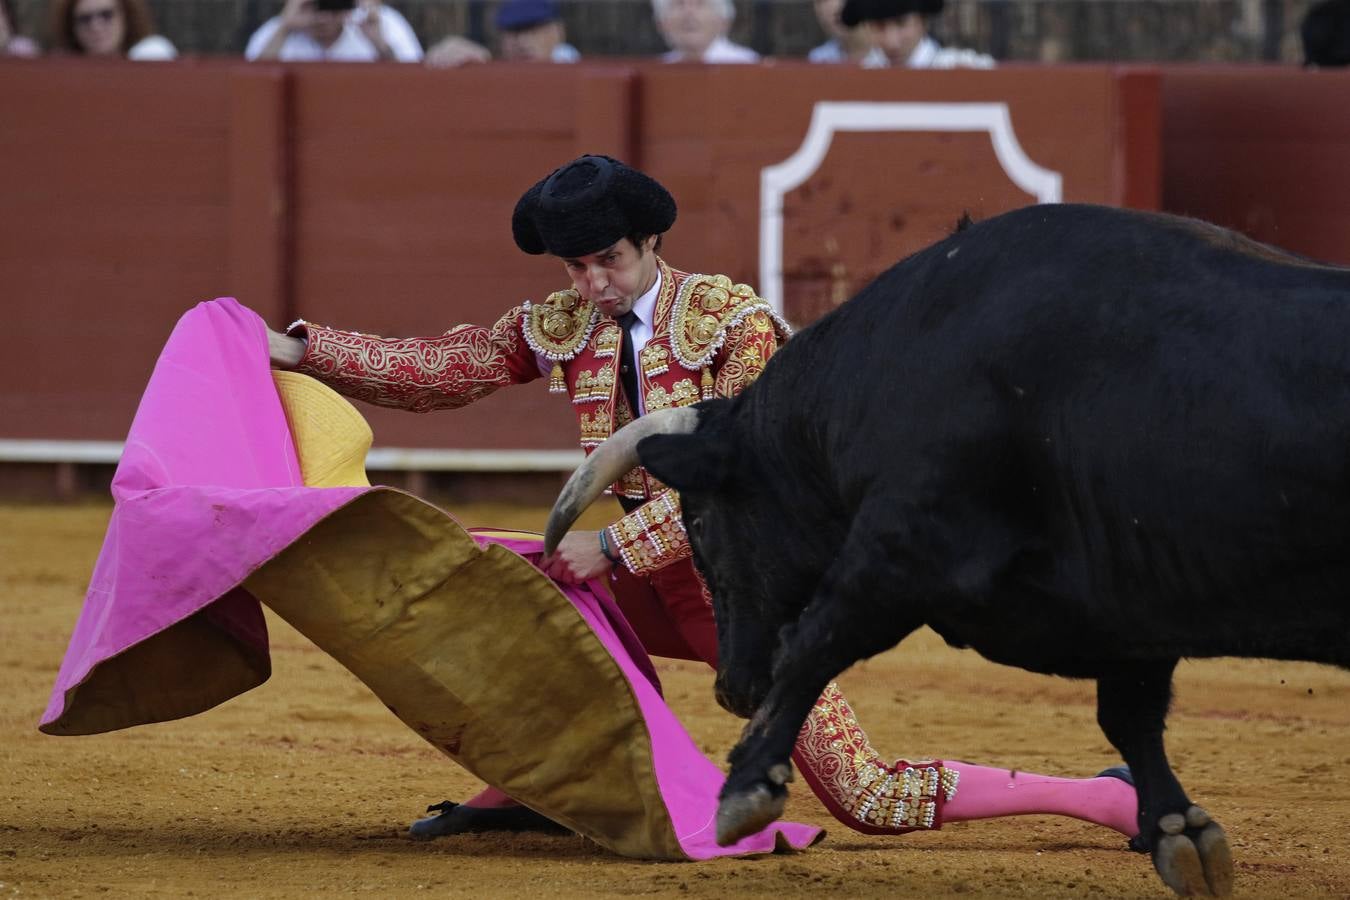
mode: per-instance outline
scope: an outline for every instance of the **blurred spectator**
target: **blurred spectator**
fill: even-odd
[[[855,63],[867,68],[887,67],[888,63],[883,52],[871,43],[871,33],[859,27],[845,27],[840,20],[840,14],[845,0],[814,0],[813,4],[818,23],[829,39],[809,52],[808,61],[815,63]]]
[[[500,55],[503,60],[564,63],[577,62],[580,58],[578,51],[565,41],[565,32],[560,13],[553,0],[507,0],[497,10],[496,21],[500,43]]]
[[[54,0],[50,8],[50,28],[53,48],[60,52],[99,57],[123,56],[133,60],[169,60],[178,56],[174,45],[164,37],[156,33],[152,15],[144,0]]]
[[[281,14],[265,22],[249,39],[245,52],[246,59],[269,61],[380,61],[419,62],[422,58],[422,48],[412,28],[404,17],[394,9],[375,0],[364,0],[358,5],[352,0],[287,0]]]
[[[440,68],[454,67],[470,63],[488,62],[492,58],[489,49],[463,36],[451,35],[434,44],[426,53],[425,62],[430,66]]]
[[[929,33],[929,21],[943,9],[943,0],[846,0],[839,17],[844,27],[859,27],[870,34],[871,42],[882,51],[889,66],[915,68],[992,68],[995,64],[992,57],[967,49],[941,47]]]
[[[731,42],[727,37],[734,19],[735,12],[731,0],[652,0],[657,27],[671,50],[662,57],[665,62],[755,63],[761,58],[754,50]]]
[[[23,57],[35,57],[40,54],[40,50],[34,41],[17,33],[17,24],[8,6],[8,0],[0,0],[0,57],[8,56]]]
[[[1350,65],[1350,0],[1323,0],[1309,8],[1301,24],[1301,35],[1305,58],[1304,64],[1309,67],[1341,67]]]
[[[559,10],[553,0],[507,0],[497,10],[495,22],[499,38],[499,58],[508,61],[572,63],[580,60],[580,53],[565,40],[565,30]],[[435,67],[452,67],[474,62],[486,62],[493,57],[488,49],[462,36],[450,36],[441,40],[427,51],[426,63]]]

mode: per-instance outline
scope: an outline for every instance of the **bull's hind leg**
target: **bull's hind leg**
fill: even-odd
[[[1171,695],[1172,674],[1177,660],[1141,665],[1098,680],[1098,721],[1103,731],[1130,766],[1138,792],[1140,837],[1149,842],[1154,866],[1166,884],[1182,896],[1227,896],[1232,890],[1233,869],[1229,847],[1222,828],[1200,807],[1193,805],[1173,773],[1165,754],[1163,734]]]
[[[919,613],[892,599],[896,594],[895,572],[887,567],[877,536],[854,529],[844,547],[848,548],[825,575],[812,600],[795,623],[783,629],[772,669],[772,684],[730,755],[731,771],[721,793],[717,822],[717,841],[724,847],[767,826],[781,814],[786,798],[786,784],[791,778],[790,757],[803,723],[828,682],[855,662],[890,648],[923,623]]]

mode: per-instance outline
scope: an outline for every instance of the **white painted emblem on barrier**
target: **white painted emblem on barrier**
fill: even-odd
[[[1012,182],[1044,204],[1062,201],[1062,173],[1042,167],[1031,161],[1016,139],[1007,103],[839,102],[816,102],[805,139],[795,153],[785,161],[761,169],[760,224],[760,263],[759,284],[761,295],[783,314],[783,197],[804,182],[821,166],[836,132],[922,131],[927,132],[988,132],[999,163]]]

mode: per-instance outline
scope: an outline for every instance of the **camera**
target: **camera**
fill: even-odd
[[[316,0],[316,10],[323,12],[344,12],[352,10],[355,5],[355,0]]]

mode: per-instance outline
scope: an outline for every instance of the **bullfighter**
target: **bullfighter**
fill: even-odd
[[[273,364],[311,375],[350,397],[386,407],[418,411],[460,408],[507,386],[547,378],[549,390],[569,398],[578,417],[581,445],[587,454],[625,424],[648,412],[737,394],[754,381],[791,329],[752,288],[721,275],[694,274],[674,268],[657,254],[677,215],[673,196],[652,177],[609,157],[586,155],[559,168],[524,192],[512,214],[513,239],[522,252],[559,258],[572,286],[510,309],[492,326],[457,325],[435,338],[392,339],[300,322],[269,336]],[[798,739],[793,759],[814,792],[840,822],[860,832],[886,835],[939,827],[945,822],[1034,813],[1066,815],[1110,827],[1130,838],[1137,832],[1135,792],[1127,771],[1119,768],[1089,779],[1065,779],[936,759],[888,761],[874,750],[846,700],[832,683],[817,701]],[[638,467],[610,487],[625,512],[601,531],[576,531],[565,537],[545,571],[559,582],[576,583],[606,575],[618,604],[651,654],[717,664],[718,645],[712,608],[682,524],[679,496]],[[463,804],[439,803],[410,828],[417,839],[488,830],[546,830],[557,826],[491,787]]]

